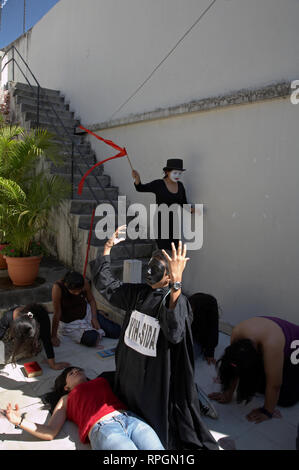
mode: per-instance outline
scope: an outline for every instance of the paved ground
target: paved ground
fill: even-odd
[[[249,449],[278,450],[294,450],[299,418],[299,404],[289,409],[280,408],[283,418],[269,421],[256,425],[247,421],[245,415],[253,408],[259,406],[263,403],[263,398],[259,396],[246,406],[234,403],[226,405],[215,405],[219,414],[219,420],[204,418],[205,422],[217,441],[223,442],[227,439],[233,440],[237,450]],[[44,423],[50,416],[44,407],[39,397],[51,389],[54,381],[59,372],[51,370],[45,361],[45,353],[41,352],[37,359],[43,369],[43,376],[31,379],[24,377],[21,365],[29,360],[20,361],[15,368],[9,364],[0,370],[0,407],[4,407],[8,402],[17,403],[27,414],[27,418],[38,423]],[[0,450],[81,450],[90,449],[89,445],[84,445],[80,443],[76,426],[70,422],[65,423],[61,431],[54,441],[48,442],[39,440],[27,433],[16,429],[0,414]],[[66,338],[64,338],[60,347],[55,349],[57,361],[67,361],[74,365],[80,366],[84,368],[89,378],[94,378],[104,370],[114,370],[114,358],[104,359],[97,358],[96,350],[75,344]],[[195,379],[207,393],[219,390],[219,385],[214,383],[213,379],[216,375],[214,366],[209,366],[200,359],[196,361]],[[229,336],[220,333],[216,355],[217,359],[229,342]],[[102,344],[106,347],[112,347],[118,341],[104,338]]]

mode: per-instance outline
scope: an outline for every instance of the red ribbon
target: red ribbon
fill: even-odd
[[[86,274],[87,264],[90,247],[92,231],[94,219],[95,213],[95,209],[93,209],[91,220],[89,233],[88,244],[85,261],[84,270],[83,276],[85,280]]]
[[[112,141],[110,140],[105,139],[101,137],[89,130],[80,125],[79,128],[92,135],[98,139],[104,142],[108,145],[119,151],[120,152],[116,155],[108,158],[99,162],[98,162],[92,167],[88,170],[82,178],[78,186],[78,194],[81,195],[82,193],[84,184],[87,177],[94,169],[107,161],[125,156],[127,155],[126,149],[120,147]]]

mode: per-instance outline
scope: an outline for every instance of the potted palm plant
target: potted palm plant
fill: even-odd
[[[14,285],[23,286],[33,284],[38,272],[39,264],[44,251],[43,247],[37,240],[43,230],[48,229],[49,212],[59,206],[62,200],[69,195],[70,187],[63,178],[57,175],[49,175],[42,169],[41,158],[44,155],[57,162],[57,151],[53,145],[51,135],[45,130],[34,130],[28,133],[20,127],[2,126],[0,130],[0,230],[5,234],[9,243],[1,250],[8,265],[8,273]]]

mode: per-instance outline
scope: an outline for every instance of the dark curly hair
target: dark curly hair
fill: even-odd
[[[40,340],[39,342],[40,328],[38,318],[41,316],[48,315],[46,308],[39,304],[26,304],[20,312],[20,316],[12,322],[10,329],[10,336],[13,341],[12,362],[15,363],[17,355],[22,351],[25,351],[30,356],[36,355],[40,350]]]
[[[253,342],[248,339],[241,339],[233,343],[225,349],[223,356],[218,360],[216,365],[218,370],[219,377],[222,385],[222,391],[228,390],[235,379],[238,379],[237,392],[237,402],[240,403],[244,401],[247,404],[257,392],[264,390],[265,384],[265,375],[262,354],[254,346]]]

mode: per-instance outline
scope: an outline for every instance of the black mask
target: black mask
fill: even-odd
[[[165,273],[165,266],[162,261],[156,258],[152,258],[148,264],[148,266],[146,276],[146,282],[150,285],[156,284],[156,283],[160,282],[163,277]]]

